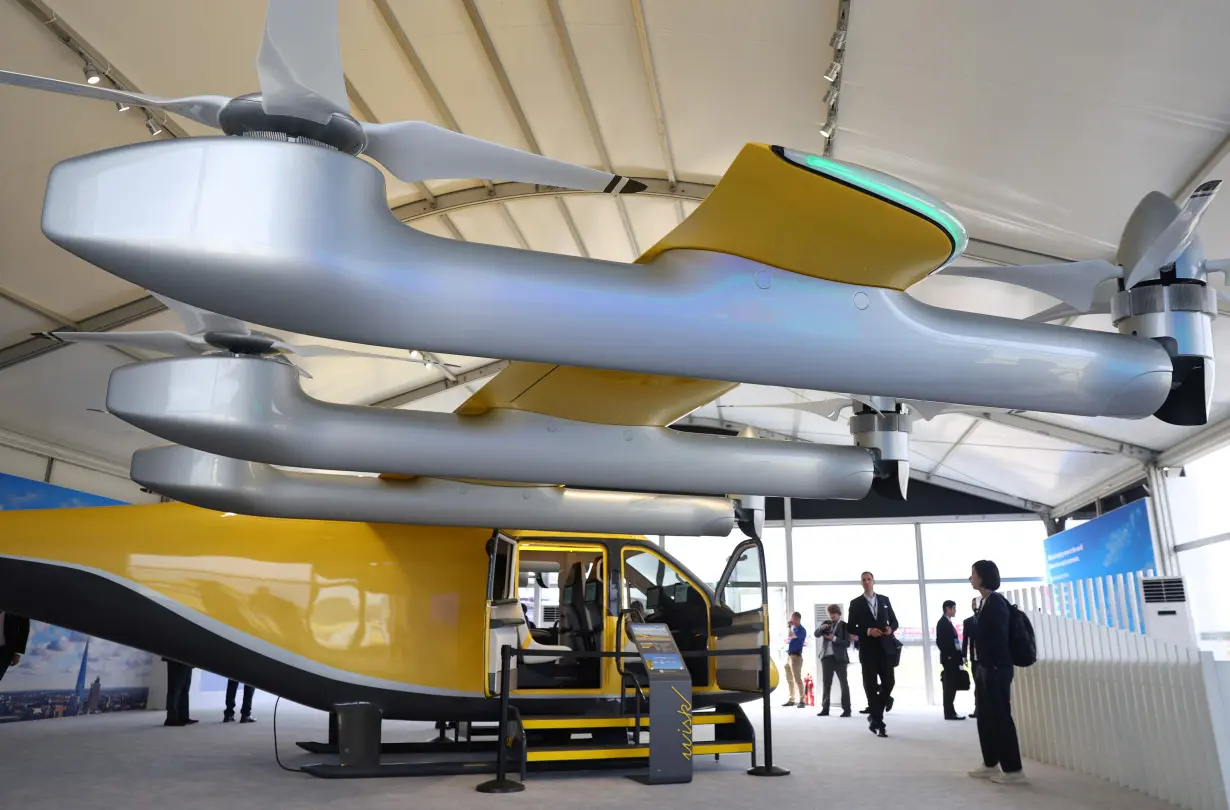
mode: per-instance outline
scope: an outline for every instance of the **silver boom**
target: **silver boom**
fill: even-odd
[[[172,442],[227,457],[302,468],[567,485],[600,489],[701,494],[749,493],[807,498],[862,499],[872,486],[872,455],[860,448],[688,433],[657,427],[596,424],[503,409],[476,416],[332,404],[311,398],[302,390],[297,370],[285,364],[256,358],[218,355],[195,358],[157,360],[122,366],[112,373],[106,401],[109,413]]]
[[[648,265],[630,265],[444,240],[407,228],[389,213],[382,174],[359,159],[320,147],[243,138],[194,138],[129,146],[64,161],[49,176],[42,228],[51,241],[123,279],[205,309],[292,332],[373,345],[772,385],[1090,416],[1147,417],[1164,404],[1172,383],[1172,361],[1160,344],[1144,338],[978,315],[927,306],[900,291],[827,282],[709,251],[669,251]]]
[[[131,479],[153,491],[186,503],[223,512],[281,518],[531,529],[546,531],[611,532],[690,536],[727,536],[734,527],[736,504],[727,498],[577,490],[551,486],[510,487],[426,478],[391,482],[369,477],[325,475],[284,471],[264,465],[215,455],[184,447],[173,445],[139,450],[132,456]]]

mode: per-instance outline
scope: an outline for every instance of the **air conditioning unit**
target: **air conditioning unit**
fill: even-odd
[[[1140,580],[1143,600],[1143,612],[1144,631],[1148,636],[1186,647],[1197,647],[1197,641],[1188,603],[1184,579],[1180,577],[1147,577]]]

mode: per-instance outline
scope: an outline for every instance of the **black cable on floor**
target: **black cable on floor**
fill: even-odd
[[[285,770],[293,772],[297,772],[300,770],[284,765],[280,759],[277,736],[277,709],[280,702],[280,696],[278,696],[275,702],[273,718],[273,735],[275,751],[275,759],[280,767]]]

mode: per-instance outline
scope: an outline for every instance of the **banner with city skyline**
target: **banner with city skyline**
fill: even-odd
[[[72,716],[145,708],[156,659],[151,654],[38,621],[32,621],[26,653],[0,680],[0,722]],[[120,505],[124,502],[6,474],[0,474],[0,510],[78,507]]]

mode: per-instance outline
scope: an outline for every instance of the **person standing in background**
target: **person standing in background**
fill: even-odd
[[[235,718],[235,704],[239,683],[234,680],[228,680],[223,722],[233,722]],[[251,716],[254,687],[249,684],[244,684],[244,693],[240,713],[240,723],[252,723],[256,722]]]
[[[1017,733],[1011,713],[1011,692],[1014,670],[1009,643],[1011,615],[1009,603],[998,591],[1001,581],[998,568],[993,561],[981,560],[972,565],[970,583],[983,596],[977,622],[978,676],[975,683],[978,711],[977,726],[984,764],[968,773],[974,778],[988,778],[999,784],[1025,784]]]
[[[805,708],[805,697],[802,679],[802,658],[803,648],[807,633],[805,629],[801,624],[801,614],[797,611],[792,613],[790,620],[786,664],[786,675],[789,686],[789,701],[783,705]]]
[[[979,608],[979,598],[975,597],[971,603],[972,615],[963,621],[962,642],[962,664],[969,660],[970,666],[971,680],[976,684],[977,678],[977,653],[974,641],[977,623],[977,615]],[[977,692],[975,688],[975,709],[969,717],[977,719]]]
[[[165,726],[186,726],[199,722],[189,717],[189,694],[191,683],[193,667],[187,664],[163,657],[167,667],[167,682],[166,715]]]
[[[10,667],[18,665],[26,650],[30,627],[29,619],[12,613],[0,612],[0,679],[2,679]]]
[[[842,608],[837,604],[830,604],[827,609],[829,620],[816,629],[817,638],[821,639],[819,652],[822,674],[822,709],[817,716],[828,716],[830,712],[830,698],[833,679],[835,674],[840,684],[842,712],[841,717],[851,717],[851,705],[847,675],[849,657],[850,635],[846,623],[841,620]]]
[[[863,594],[852,601],[849,610],[849,633],[858,637],[859,658],[869,711],[869,729],[880,737],[887,737],[884,713],[891,710],[893,704],[892,691],[895,684],[895,675],[893,663],[894,635],[900,625],[888,597],[875,593],[875,580],[872,572],[862,572]]]
[[[943,614],[937,622],[935,639],[940,658],[944,716],[945,720],[961,720],[966,719],[956,713],[954,702],[957,689],[957,679],[961,676],[962,650],[952,618],[955,616],[956,602],[947,599],[943,604]]]

